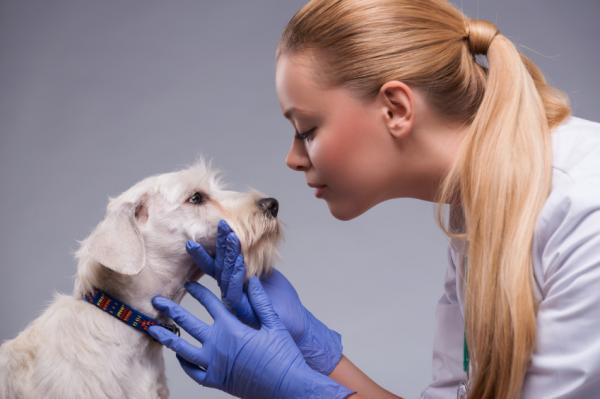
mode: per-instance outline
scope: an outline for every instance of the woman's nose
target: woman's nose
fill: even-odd
[[[307,170],[310,166],[310,161],[305,151],[304,147],[303,142],[299,140],[293,139],[293,141],[289,151],[286,157],[286,163],[288,167],[294,170]]]

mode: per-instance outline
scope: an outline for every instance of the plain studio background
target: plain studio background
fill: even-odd
[[[286,226],[280,268],[294,284],[306,306],[326,324],[342,333],[345,354],[377,382],[394,392],[414,399],[430,380],[435,305],[442,292],[446,260],[447,239],[434,222],[434,204],[414,199],[397,199],[381,204],[354,220],[343,223],[331,216],[324,200],[314,198],[302,175],[287,168],[283,162],[292,139],[293,127],[281,114],[274,85],[274,50],[282,28],[304,1],[148,1],[4,0],[0,2],[0,234],[0,340],[12,338],[43,310],[55,291],[71,293],[75,264],[72,253],[103,216],[109,195],[114,197],[145,176],[181,168],[203,153],[223,171],[231,189],[244,190],[252,186],[280,200],[280,217]],[[454,0],[469,17],[490,19],[541,67],[550,83],[568,92],[576,116],[600,121],[600,58],[598,48],[600,5],[597,1],[522,0]],[[226,394],[196,384],[183,372],[171,351],[165,350],[169,383],[173,398],[227,398]],[[205,320],[212,321],[203,307],[189,296],[182,303]],[[218,294],[216,283],[208,276],[200,280]]]

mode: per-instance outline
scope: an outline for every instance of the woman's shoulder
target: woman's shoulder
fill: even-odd
[[[576,228],[585,220],[591,218],[600,218],[600,171],[595,173],[566,174],[562,172],[554,173],[560,182],[555,184],[540,213],[534,237],[541,246],[539,250],[549,250],[553,244],[559,244],[558,238],[566,239],[566,235],[578,234],[581,230]],[[600,222],[595,227],[598,234],[600,234]]]
[[[581,175],[593,175],[600,176],[600,123],[590,120],[574,116],[570,116],[551,132],[553,156],[553,170],[555,175],[559,174],[557,183],[561,183],[564,174],[574,179]]]
[[[541,243],[547,244],[551,235],[556,233],[558,228],[594,209],[600,207],[600,123],[572,116],[552,131],[553,162],[552,167],[552,184],[550,193],[539,215],[535,236]]]
[[[576,117],[572,117],[553,131],[553,174],[552,189],[539,215],[533,241],[534,272],[541,300],[548,288],[548,282],[552,280],[552,276],[564,267],[570,267],[573,254],[581,255],[583,250],[587,251],[584,257],[597,256],[596,262],[600,264],[600,247],[587,249],[586,242],[594,238],[600,242],[600,123]]]
[[[600,198],[598,194],[600,190],[600,123],[582,118],[572,116],[552,131],[552,148],[553,152],[552,173],[552,189],[541,212],[542,224],[547,224],[548,219],[558,222],[563,217],[572,216],[573,207],[588,206],[593,206],[600,203]]]

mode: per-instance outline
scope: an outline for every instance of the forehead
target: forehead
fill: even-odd
[[[314,66],[315,62],[313,58],[306,54],[290,55],[285,54],[281,56],[277,62],[275,79],[277,93],[281,109],[284,114],[288,111],[299,113],[305,108],[318,108],[320,101],[325,94],[325,90],[319,87],[314,77]],[[292,115],[286,114],[288,118]]]
[[[202,191],[208,193],[216,192],[225,188],[220,171],[202,161],[196,163],[185,169],[156,176],[156,189],[164,197],[171,202],[176,202],[180,200],[182,196],[188,195],[194,191]]]
[[[203,160],[201,160],[182,170],[150,176],[140,181],[117,197],[110,200],[109,208],[115,207],[124,202],[135,202],[144,195],[160,195],[168,201],[172,203],[179,202],[183,196],[189,195],[195,191],[201,191],[207,193],[215,193],[226,188],[221,171],[213,167]]]

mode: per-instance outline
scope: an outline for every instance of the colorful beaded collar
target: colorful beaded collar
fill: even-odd
[[[158,325],[165,328],[180,336],[179,328],[175,324],[169,323],[162,323],[155,319],[148,316],[143,313],[112,297],[104,291],[95,288],[94,291],[85,295],[83,299],[130,326],[146,334],[154,339],[148,332],[148,328],[153,325]]]

